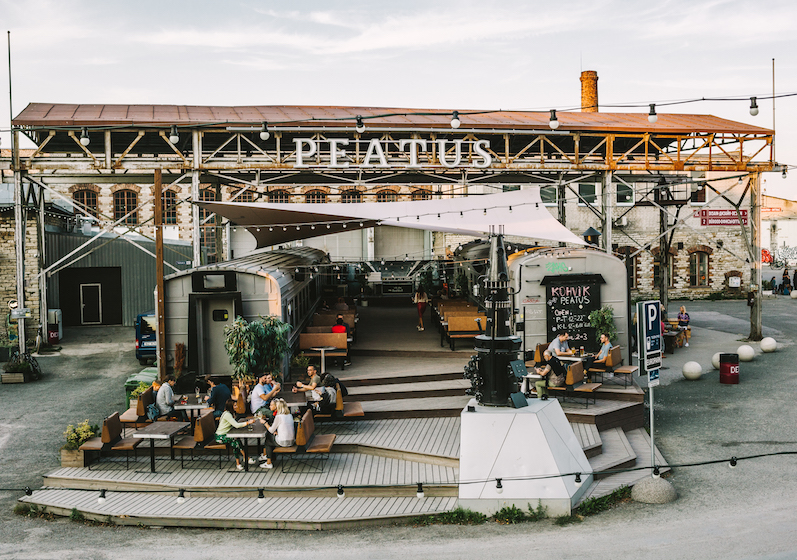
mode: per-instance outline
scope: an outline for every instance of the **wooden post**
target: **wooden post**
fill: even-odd
[[[19,310],[25,307],[25,288],[24,284],[25,270],[24,258],[25,254],[26,220],[23,208],[24,193],[22,183],[22,173],[19,158],[19,134],[16,130],[12,130],[12,164],[14,173],[15,195],[14,200],[15,236],[16,282],[16,293]],[[17,321],[18,329],[18,345],[20,353],[24,353],[26,349],[25,319],[19,317]]]
[[[157,336],[157,361],[159,378],[162,382],[167,375],[166,366],[165,307],[164,275],[163,254],[163,235],[162,172],[159,168],[154,173],[154,216],[156,260],[156,300]]]
[[[751,207],[750,218],[751,244],[750,283],[749,290],[754,292],[750,314],[750,320],[751,326],[749,340],[756,341],[763,339],[762,328],[762,311],[761,244],[761,210],[762,200],[761,195],[760,172],[756,172],[750,175],[750,199]],[[741,232],[746,236],[743,227]]]

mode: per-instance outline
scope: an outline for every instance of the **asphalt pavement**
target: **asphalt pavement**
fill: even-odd
[[[749,310],[745,301],[683,302],[691,316],[694,332],[691,345],[667,357],[654,401],[656,442],[669,462],[676,465],[720,459],[720,464],[674,468],[671,479],[680,497],[669,505],[627,504],[563,528],[548,521],[510,526],[491,523],[479,526],[385,527],[347,531],[311,532],[90,527],[63,519],[51,521],[18,517],[11,512],[23,486],[40,487],[42,474],[58,467],[58,453],[65,424],[88,418],[95,420],[124,407],[122,385],[128,375],[141,370],[132,352],[133,329],[78,329],[68,331],[61,355],[39,359],[47,376],[33,384],[0,386],[0,487],[13,490],[0,492],[0,558],[110,559],[135,557],[181,559],[219,558],[233,554],[267,556],[274,559],[293,558],[300,554],[338,556],[354,559],[426,557],[444,558],[483,557],[559,559],[587,555],[590,559],[645,558],[797,558],[797,541],[794,537],[797,456],[786,455],[743,460],[732,470],[726,461],[729,457],[797,450],[794,398],[797,386],[797,300],[781,296],[764,301],[764,332],[779,341],[778,353],[758,354],[753,362],[742,363],[740,385],[721,385],[710,363],[714,351],[735,351],[749,332]],[[706,364],[701,381],[688,382],[679,373],[686,360]]]

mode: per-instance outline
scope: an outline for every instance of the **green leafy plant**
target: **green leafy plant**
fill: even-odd
[[[68,425],[64,434],[66,441],[66,443],[63,448],[69,450],[77,450],[84,443],[96,435],[100,430],[99,426],[95,425],[90,425],[88,418],[78,424],[76,428],[73,424]]]
[[[225,338],[225,347],[234,370],[233,376],[235,380],[253,381],[255,374],[262,372],[269,372],[279,379],[285,354],[289,350],[288,337],[292,327],[275,316],[261,317],[255,321],[249,322],[239,315],[231,325],[224,328]]]
[[[72,508],[71,512],[70,513],[70,520],[74,522],[84,522],[85,518],[83,514],[76,508]]]
[[[140,381],[137,387],[132,391],[130,395],[131,399],[138,399],[151,385],[145,382]]]
[[[446,524],[471,525],[482,524],[486,522],[487,516],[481,513],[460,507],[450,511],[432,515],[420,516],[412,519],[412,524],[417,525]]]
[[[13,507],[13,512],[17,515],[26,517],[39,518],[49,520],[54,520],[55,518],[54,514],[47,511],[45,507],[40,507],[36,504],[18,503]]]
[[[558,526],[564,526],[575,523],[579,523],[583,521],[583,517],[579,515],[575,514],[567,515],[560,516],[555,519],[555,524]]]
[[[620,503],[630,500],[631,496],[631,487],[627,486],[622,486],[609,494],[601,497],[585,499],[576,509],[577,513],[583,516],[596,514],[609,509]]]
[[[302,352],[294,355],[291,362],[291,366],[294,367],[305,369],[310,365],[310,358]]]
[[[596,341],[599,342],[601,333],[606,333],[610,340],[615,340],[617,330],[613,318],[613,308],[607,305],[593,311],[589,315],[590,326],[596,330]]]
[[[541,500],[538,500],[538,504],[537,508],[532,508],[531,504],[528,505],[529,512],[527,515],[527,520],[533,522],[539,521],[547,518],[547,507],[542,505]]]
[[[523,522],[526,520],[526,514],[519,508],[514,505],[506,506],[495,513],[493,517],[495,521],[501,524],[515,524]]]

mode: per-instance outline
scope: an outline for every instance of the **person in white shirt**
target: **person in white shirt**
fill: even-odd
[[[270,425],[263,420],[261,420],[265,425],[267,430],[265,448],[265,454],[266,458],[265,462],[260,464],[260,468],[270,469],[273,468],[273,452],[275,447],[289,447],[295,444],[295,435],[294,420],[284,399],[275,399],[272,403],[274,410],[274,422]]]
[[[269,410],[269,404],[281,389],[280,383],[274,382],[272,374],[268,373],[264,373],[260,376],[258,384],[254,388],[251,395],[250,409],[252,414],[257,414],[259,410],[262,414],[268,414]]]

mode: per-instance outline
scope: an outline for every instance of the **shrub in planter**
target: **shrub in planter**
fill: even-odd
[[[90,425],[87,419],[75,426],[71,424],[67,426],[64,436],[67,441],[60,451],[62,467],[84,467],[84,453],[78,449],[81,445],[99,433],[100,429],[98,425]]]

